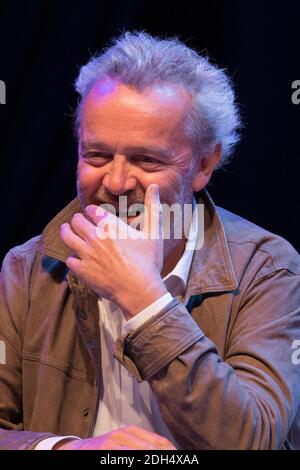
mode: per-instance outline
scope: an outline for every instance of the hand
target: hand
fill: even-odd
[[[78,440],[73,440],[65,442],[59,442],[54,446],[53,450],[176,450],[173,444],[167,439],[157,434],[135,426],[125,426],[127,427],[120,428],[103,435],[91,438]]]
[[[127,320],[168,292],[160,275],[163,263],[162,217],[158,185],[151,185],[146,189],[145,200],[145,215],[147,219],[142,231],[135,230],[117,217],[99,207],[91,205],[85,209],[86,217],[82,214],[74,214],[70,224],[61,225],[61,238],[74,254],[66,260],[67,267],[99,296],[115,301],[121,308]],[[151,234],[159,235],[155,238]]]

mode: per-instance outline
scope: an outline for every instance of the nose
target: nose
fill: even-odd
[[[124,156],[120,155],[115,155],[109,166],[108,171],[105,175],[103,179],[103,184],[107,190],[111,193],[116,195],[120,195],[135,188],[137,184],[137,180],[131,173],[131,169],[130,164]]]

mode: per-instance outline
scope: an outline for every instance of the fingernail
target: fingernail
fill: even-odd
[[[159,191],[159,186],[157,184],[153,183],[151,184],[151,188],[150,188],[152,193],[154,194]]]

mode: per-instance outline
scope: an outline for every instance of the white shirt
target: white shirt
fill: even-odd
[[[94,435],[97,436],[127,425],[134,425],[157,433],[167,438],[176,446],[177,444],[167,427],[162,417],[154,395],[147,381],[140,383],[113,357],[112,349],[116,340],[120,335],[135,329],[151,317],[155,315],[171,301],[174,296],[180,300],[185,292],[193,255],[196,244],[198,223],[197,210],[193,210],[193,217],[185,250],[182,256],[172,271],[163,280],[169,292],[160,298],[127,322],[118,305],[104,298],[98,300],[99,310],[99,323],[101,343],[101,363],[103,395],[100,400]],[[36,450],[51,449],[62,437],[44,439],[36,446]]]

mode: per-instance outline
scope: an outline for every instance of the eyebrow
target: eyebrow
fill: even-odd
[[[162,156],[166,158],[170,158],[174,153],[173,149],[164,147],[150,145],[148,146],[127,146],[124,150],[126,154],[131,155],[140,153],[141,154],[150,154],[158,156]],[[80,150],[87,150],[90,148],[98,149],[106,152],[111,154],[112,152],[110,147],[103,142],[99,141],[87,140],[89,141],[80,141]]]

